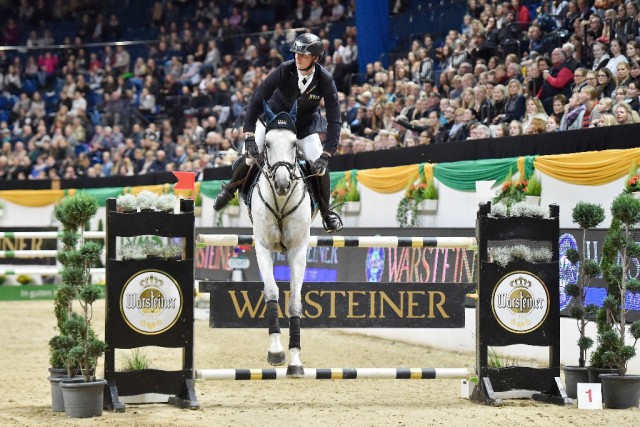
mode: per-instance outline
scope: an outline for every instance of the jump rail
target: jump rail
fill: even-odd
[[[375,379],[463,379],[469,378],[472,374],[470,370],[465,368],[309,368],[305,367],[302,379],[319,380]],[[286,372],[288,368],[272,368],[270,369],[214,369],[196,370],[196,379],[205,380],[276,380],[287,379]]]
[[[14,269],[0,269],[0,275],[10,276],[21,275],[57,275],[61,274],[61,270],[56,267],[18,267]],[[91,268],[91,275],[105,275],[105,268]]]
[[[311,236],[309,246],[314,247],[324,246],[333,247],[385,248],[404,247],[413,247],[418,248],[423,247],[476,249],[477,245],[476,239],[471,237],[409,237],[387,236]],[[244,235],[226,234],[206,235],[198,235],[197,242],[197,247],[216,246],[225,246],[254,245],[254,240],[253,235]]]
[[[0,251],[0,258],[7,259],[18,259],[41,258],[49,258],[56,257],[58,252],[57,250],[10,250],[6,251]]]

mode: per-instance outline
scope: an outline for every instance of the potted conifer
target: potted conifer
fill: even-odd
[[[640,375],[631,375],[627,373],[628,362],[636,353],[635,345],[640,337],[640,320],[627,325],[628,309],[627,305],[628,291],[632,296],[640,292],[640,280],[629,278],[628,271],[633,259],[640,257],[640,244],[636,243],[631,233],[636,224],[640,221],[640,201],[628,193],[624,192],[614,199],[611,206],[612,224],[605,242],[618,254],[619,262],[615,262],[615,257],[603,255],[603,275],[608,286],[608,293],[598,314],[598,345],[591,357],[592,365],[615,369],[615,373],[599,374],[602,382],[604,403],[607,408],[625,409],[640,406]]]
[[[597,305],[585,303],[590,280],[600,275],[601,270],[597,261],[587,258],[587,231],[596,227],[605,220],[605,212],[601,205],[584,202],[578,202],[572,212],[573,222],[579,225],[582,231],[582,245],[581,252],[570,248],[566,253],[566,257],[569,262],[578,268],[577,282],[565,285],[565,293],[572,298],[570,312],[571,317],[576,320],[579,336],[578,342],[579,358],[577,366],[565,366],[564,370],[567,395],[571,398],[577,398],[577,384],[589,382],[588,371],[586,365],[587,350],[593,345],[593,339],[586,335],[586,327],[590,317],[596,313]]]
[[[102,294],[100,287],[91,283],[90,267],[99,259],[103,246],[96,242],[83,240],[83,231],[90,218],[94,216],[98,208],[98,201],[92,196],[82,191],[72,197],[64,200],[56,209],[56,218],[62,223],[66,237],[63,236],[65,246],[58,254],[58,259],[63,266],[61,275],[63,283],[60,290],[68,296],[68,315],[59,328],[60,335],[50,341],[50,345],[54,346],[68,367],[70,376],[74,367],[78,367],[81,375],[79,379],[70,378],[59,383],[63,396],[65,413],[72,417],[89,417],[102,415],[103,393],[107,381],[95,379],[95,370],[98,359],[106,349],[106,344],[98,338],[91,325],[92,313],[92,305]],[[71,302],[75,299],[80,309],[79,313],[72,311]],[[56,304],[56,310],[63,309]],[[74,244],[73,233],[77,236]]]

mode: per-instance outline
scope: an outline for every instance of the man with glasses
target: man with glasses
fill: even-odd
[[[543,72],[543,76],[544,82],[539,92],[537,97],[541,100],[547,114],[552,114],[553,110],[552,105],[554,96],[558,94],[564,94],[568,99],[571,95],[571,85],[573,81],[573,72],[567,64],[567,55],[561,48],[555,48],[552,52],[551,56],[552,68]]]
[[[444,122],[440,129],[441,137],[439,142],[449,142],[449,135],[452,128],[455,122],[455,107],[450,105],[450,106],[443,110],[443,116]]]

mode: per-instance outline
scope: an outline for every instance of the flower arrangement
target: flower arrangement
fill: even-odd
[[[117,207],[124,212],[128,212],[137,211],[137,202],[136,197],[132,194],[122,194],[117,197],[116,202]]]
[[[433,178],[428,179],[422,175],[418,182],[410,182],[406,190],[403,198],[399,203],[396,214],[396,220],[400,228],[414,227],[419,225],[418,212],[420,203],[426,200],[438,200],[438,190],[434,182]]]
[[[137,196],[137,205],[142,211],[146,211],[155,210],[157,202],[158,196],[153,192],[146,190],[142,190]]]
[[[527,187],[527,180],[514,180],[511,169],[509,172],[504,180],[500,190],[494,198],[493,201],[494,204],[503,203],[509,208],[514,204],[523,201],[525,198],[525,190]]]
[[[357,187],[357,181],[353,179],[348,181],[344,178],[340,179],[331,193],[331,205],[335,206],[344,204],[346,202],[356,202],[360,201],[360,195],[359,191]]]
[[[629,193],[640,192],[640,174],[637,169],[635,163],[630,169],[625,185],[625,189],[624,192]]]
[[[175,204],[177,199],[175,195],[171,194],[163,194],[157,198],[157,207],[160,211],[165,212],[173,212]]]

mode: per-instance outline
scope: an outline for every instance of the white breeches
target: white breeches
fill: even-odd
[[[323,147],[319,135],[317,134],[312,134],[302,139],[298,139],[298,146],[304,157],[313,163],[319,158],[323,151]],[[265,139],[265,127],[259,120],[256,125],[255,135],[256,143],[260,153],[262,153]],[[246,156],[246,163],[250,165],[254,162]],[[244,146],[243,151],[244,153]]]

